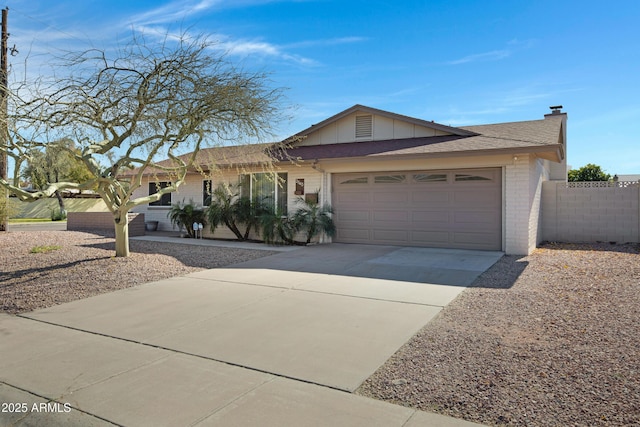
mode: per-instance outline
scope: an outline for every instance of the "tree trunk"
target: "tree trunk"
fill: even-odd
[[[56,190],[55,193],[54,193],[58,201],[59,206],[61,215],[63,215],[63,214],[65,210],[64,202],[63,198],[58,190]]]
[[[118,211],[114,213],[115,231],[115,237],[116,253],[116,257],[128,257],[130,253],[129,249],[129,245],[128,216],[126,212],[124,214]]]

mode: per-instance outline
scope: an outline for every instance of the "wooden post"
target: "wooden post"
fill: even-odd
[[[0,60],[0,145],[5,148],[8,144],[8,127],[7,120],[8,114],[7,109],[8,87],[8,71],[7,48],[7,41],[8,37],[7,28],[8,7],[2,10],[1,21],[0,52],[1,57]],[[0,149],[0,178],[8,181],[8,157],[6,151]],[[6,208],[0,216],[0,231],[8,231],[8,217]],[[0,187],[0,196],[4,204],[8,204],[7,195],[7,191],[4,187]]]

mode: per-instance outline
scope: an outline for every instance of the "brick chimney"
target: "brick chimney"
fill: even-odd
[[[555,105],[557,106],[552,106],[548,107],[553,111],[549,114],[546,114],[545,117],[562,115],[566,115],[566,113],[564,113],[561,111],[563,107],[562,105]]]
[[[549,178],[552,180],[566,181],[568,169],[567,160],[567,114],[561,111],[563,107],[562,105],[558,105],[549,107],[553,112],[544,115],[545,120],[550,119],[555,120],[560,119],[562,123],[560,132],[561,134],[558,142],[562,144],[563,158],[560,163],[556,163],[552,162],[550,165],[550,174]]]

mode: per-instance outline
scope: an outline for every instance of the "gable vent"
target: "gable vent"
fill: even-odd
[[[356,117],[356,125],[355,138],[371,138],[372,134],[373,116],[371,115],[361,115]]]

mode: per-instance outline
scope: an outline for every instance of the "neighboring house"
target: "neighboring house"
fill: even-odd
[[[296,197],[319,192],[318,200],[332,204],[338,232],[333,242],[494,250],[503,251],[509,254],[529,254],[541,240],[540,207],[542,181],[550,180],[566,181],[566,115],[557,106],[541,120],[458,127],[451,127],[360,105],[356,105],[294,135],[287,154],[297,162],[281,158],[276,167],[282,186],[269,179],[261,166],[267,159],[264,150],[270,145],[253,145],[248,147],[224,147],[201,150],[198,159],[199,167],[206,172],[215,163],[220,172],[206,176],[194,170],[178,191],[151,205],[134,209],[145,213],[147,220],[159,220],[163,229],[172,228],[165,214],[172,202],[193,200],[199,203],[205,203],[207,189],[223,181],[244,184],[245,191],[255,195],[271,195],[282,209],[295,210]],[[155,181],[140,189],[140,196],[155,190]],[[216,230],[216,237],[232,237],[224,230]]]
[[[614,181],[627,182],[640,182],[640,174],[621,174],[619,175],[615,175],[613,178]]]

